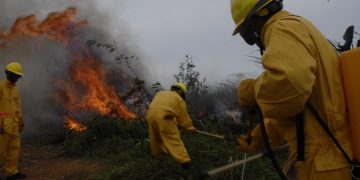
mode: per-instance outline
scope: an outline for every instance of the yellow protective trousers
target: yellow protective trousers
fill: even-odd
[[[1,134],[0,137],[0,165],[5,164],[5,170],[6,176],[9,176],[17,173],[18,171],[18,162],[20,150],[20,137],[19,135]]]
[[[179,163],[186,163],[191,161],[184,144],[180,137],[180,133],[178,129],[178,124],[175,119],[171,120],[167,120],[163,118],[163,113],[158,112],[152,112],[157,110],[151,110],[148,113],[148,120],[147,118],[148,123],[149,135],[151,151],[154,157],[160,157],[163,155],[170,154],[173,158],[173,159]]]

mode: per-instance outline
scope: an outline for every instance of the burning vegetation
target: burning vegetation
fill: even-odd
[[[122,103],[116,92],[115,87],[108,85],[106,82],[104,67],[101,61],[95,59],[88,54],[81,57],[76,57],[72,61],[70,68],[71,79],[70,81],[60,80],[56,82],[57,95],[56,98],[68,111],[70,115],[80,112],[98,112],[101,116],[121,117],[125,119],[135,118],[136,116],[133,112],[129,111],[127,107]]]
[[[87,129],[88,128],[83,125],[79,123],[74,120],[70,119],[68,116],[64,116],[64,119],[67,125],[65,126],[70,130],[72,130],[76,132],[83,132],[87,130]]]
[[[79,21],[75,21],[75,17],[77,10],[76,8],[69,8],[61,12],[56,12],[50,13],[46,19],[40,22],[37,19],[35,15],[31,15],[18,18],[15,22],[11,28],[10,32],[6,33],[7,32],[2,32],[0,38],[3,42],[4,47],[5,43],[13,40],[17,38],[22,38],[38,36],[45,36],[50,39],[57,41],[63,41],[66,45],[75,33],[76,29],[83,25],[87,24],[86,20]]]
[[[39,39],[34,42],[36,46],[45,47],[50,42],[61,43],[69,55],[61,62],[66,68],[60,73],[56,74],[51,77],[51,84],[47,85],[53,87],[52,95],[49,106],[55,106],[58,110],[58,116],[63,118],[66,128],[72,131],[83,132],[87,130],[87,127],[81,123],[90,120],[92,115],[108,116],[113,118],[118,117],[127,120],[134,120],[138,116],[133,112],[138,107],[132,106],[131,110],[125,102],[129,99],[139,98],[132,95],[137,92],[142,92],[140,88],[134,87],[133,81],[129,81],[132,77],[127,73],[119,68],[114,71],[109,71],[109,68],[105,67],[105,60],[98,52],[94,52],[81,36],[80,32],[87,28],[88,24],[86,20],[76,20],[77,8],[72,7],[60,12],[54,12],[49,14],[43,21],[39,21],[35,15],[22,16],[17,19],[8,32],[0,32],[0,48],[5,48],[14,41],[20,41],[24,39]],[[115,82],[108,79],[109,74],[119,77]],[[122,55],[120,59],[117,56],[115,60],[127,60],[128,56]],[[111,53],[116,50],[113,45]],[[126,68],[131,67],[128,63]],[[38,61],[45,61],[42,58]],[[120,97],[121,94],[125,94],[124,96]],[[93,45],[95,41],[91,41]]]

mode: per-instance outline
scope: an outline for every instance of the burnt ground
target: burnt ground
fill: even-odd
[[[90,179],[90,177],[100,170],[105,167],[105,162],[101,162],[96,160],[92,160],[81,158],[72,157],[70,158],[62,155],[62,146],[50,145],[26,144],[23,145],[21,150],[20,165],[20,171],[27,174],[26,180],[51,180],[74,179]]]

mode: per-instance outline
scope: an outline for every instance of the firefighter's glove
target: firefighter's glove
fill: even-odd
[[[241,135],[239,139],[238,138],[239,145],[239,149],[244,152],[255,152],[260,150],[263,143],[262,136],[262,135],[259,124],[251,131],[251,135],[249,136]]]
[[[255,92],[254,86],[256,81],[253,79],[246,79],[242,81],[241,82],[238,86],[237,90],[237,94],[239,99],[239,105],[243,107],[252,107],[256,105]]]
[[[185,162],[187,163],[182,163],[181,165],[184,170],[190,170],[192,166],[191,162]]]
[[[257,148],[258,146],[258,142],[252,141],[250,141],[249,137],[244,135],[241,135],[239,139],[238,138],[239,148],[240,151],[248,153],[257,151],[258,150]]]
[[[240,151],[245,152],[250,152],[250,144],[247,136],[243,135],[241,135],[238,140],[239,146]]]
[[[188,128],[183,129],[188,133],[192,133],[190,134],[196,133],[196,128],[193,126],[192,126]]]

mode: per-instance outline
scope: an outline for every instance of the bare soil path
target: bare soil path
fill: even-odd
[[[74,179],[90,179],[90,175],[91,176],[104,167],[105,163],[103,162],[81,158],[71,158],[63,156],[61,146],[49,145],[24,144],[21,150],[20,165],[20,171],[27,174],[26,180],[51,180]]]

